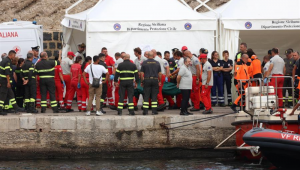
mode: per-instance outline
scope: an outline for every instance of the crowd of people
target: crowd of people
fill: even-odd
[[[7,54],[2,54],[2,60],[0,64],[0,114],[5,115],[10,112],[19,112],[38,113],[37,108],[41,108],[41,113],[45,113],[47,107],[52,108],[54,113],[62,111],[73,112],[72,105],[76,91],[76,101],[79,112],[85,112],[89,116],[94,109],[92,102],[96,99],[96,106],[95,111],[98,116],[105,114],[105,107],[116,110],[118,115],[122,115],[122,110],[127,107],[130,115],[134,115],[138,108],[139,97],[143,95],[143,115],[147,115],[150,108],[154,115],[166,109],[180,109],[180,115],[192,115],[192,112],[203,110],[203,114],[209,114],[213,113],[212,107],[216,106],[225,107],[225,102],[233,111],[237,111],[236,107],[243,106],[244,91],[249,85],[249,78],[260,78],[263,83],[278,87],[277,94],[279,98],[279,107],[283,107],[286,101],[288,107],[292,107],[293,99],[292,88],[279,88],[283,87],[293,87],[292,81],[288,78],[284,78],[281,76],[291,76],[296,84],[296,94],[299,94],[300,78],[295,78],[295,74],[300,76],[299,53],[290,48],[285,51],[286,58],[280,58],[278,48],[270,49],[261,62],[252,49],[248,49],[246,43],[240,43],[240,51],[236,55],[234,61],[229,58],[229,51],[222,51],[222,58],[217,51],[212,51],[210,57],[207,49],[201,48],[198,55],[194,54],[184,45],[180,50],[175,48],[170,52],[166,50],[163,54],[153,49],[142,54],[142,50],[138,47],[133,50],[135,57],[134,61],[130,60],[130,55],[124,52],[114,54],[114,58],[108,55],[108,49],[103,47],[100,54],[90,57],[85,54],[85,43],[80,43],[76,54],[70,51],[63,57],[60,51],[59,56],[49,58],[46,52],[39,53],[39,47],[33,47],[28,53],[26,59],[15,57],[16,52],[12,50]],[[164,84],[173,85],[175,93],[170,95],[163,92]],[[236,88],[239,95],[236,100],[232,101],[232,83]],[[258,85],[258,81],[252,81],[251,86]],[[288,99],[284,100],[287,91]],[[227,97],[223,96],[226,90]]]

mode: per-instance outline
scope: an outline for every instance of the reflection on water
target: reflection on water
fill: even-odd
[[[0,170],[52,170],[117,170],[251,170],[261,170],[268,169],[269,165],[267,162],[265,165],[252,165],[247,162],[230,159],[219,158],[211,159],[206,159],[202,158],[196,159],[161,159],[160,160],[154,159],[140,160],[142,159],[94,159],[76,159],[68,160],[70,159],[58,160],[37,160],[15,161],[0,161]]]

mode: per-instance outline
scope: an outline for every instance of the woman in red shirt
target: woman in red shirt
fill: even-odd
[[[55,66],[55,75],[54,77],[56,90],[55,92],[56,100],[59,104],[61,109],[64,109],[65,108],[63,98],[63,96],[65,84],[63,77],[63,73],[62,69],[60,65],[56,65],[58,66]]]
[[[85,82],[82,76],[81,76],[87,66],[91,64],[92,60],[93,59],[89,56],[85,58],[85,60],[82,65],[80,71],[80,77],[81,77],[78,82],[78,85],[79,83],[81,87],[82,99],[82,111],[84,112],[86,111],[87,103],[89,96],[89,87]],[[86,79],[88,83],[89,81],[89,74],[86,74]]]
[[[72,104],[72,103],[74,96],[76,90],[77,96],[77,101],[79,113],[82,109],[82,105],[81,101],[82,95],[80,88],[80,86],[78,86],[79,77],[80,77],[81,64],[82,58],[81,56],[77,56],[75,62],[71,67],[70,71],[71,75],[71,86],[68,97],[67,104],[67,110],[65,111],[69,112],[73,110],[71,110]]]

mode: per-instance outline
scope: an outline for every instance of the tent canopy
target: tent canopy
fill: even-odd
[[[78,31],[82,32],[85,36],[85,40],[87,45],[87,54],[92,56],[100,53],[101,47],[107,47],[111,56],[116,52],[124,51],[130,54],[134,59],[133,50],[136,47],[149,46],[158,50],[163,53],[165,51],[169,51],[174,48],[180,48],[185,45],[193,52],[198,54],[199,49],[203,47],[211,51],[215,49],[214,45],[215,39],[215,32],[217,28],[217,18],[200,14],[183,5],[177,0],[104,0],[98,2],[95,6],[88,10],[80,13],[71,15],[67,14],[61,23],[64,27],[64,37],[67,47],[72,47],[72,51],[76,50],[76,40],[79,34]]]
[[[221,13],[220,18],[226,29],[239,30],[277,30],[296,29],[300,29],[300,0],[231,0],[226,7]]]

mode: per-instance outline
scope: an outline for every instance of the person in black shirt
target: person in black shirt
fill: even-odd
[[[229,53],[226,49],[224,52],[223,50],[223,58],[222,63],[223,61],[223,67],[222,71],[223,75],[223,81],[225,85],[226,83],[227,95],[228,105],[231,106],[232,104],[231,86],[232,74],[231,72],[233,68],[233,61],[229,59]]]
[[[223,90],[224,86],[223,81],[223,76],[222,71],[223,67],[223,63],[220,59],[219,61],[219,55],[217,51],[213,51],[212,54],[210,62],[213,68],[213,79],[214,77],[213,86],[211,92],[212,93],[211,98],[212,106],[215,106],[218,102],[219,106],[225,107],[224,101]],[[217,87],[218,89],[218,98],[217,95]]]
[[[102,74],[102,93],[100,101],[100,111],[105,114],[106,114],[106,110],[105,112],[103,109],[104,104],[103,104],[105,97],[106,99],[107,93],[107,87],[106,78],[106,74]],[[100,57],[99,65],[103,65],[102,66],[106,68],[104,69],[108,69],[108,68],[105,62],[105,57]],[[104,54],[100,53],[99,56]]]
[[[147,115],[148,114],[149,104],[148,99],[149,99],[151,95],[151,98],[152,114],[156,115],[158,114],[157,109],[157,96],[159,92],[159,86],[161,86],[161,76],[162,78],[161,68],[159,62],[158,62],[153,59],[154,55],[152,51],[150,51],[148,56],[148,60],[147,60],[142,63],[141,72],[141,79],[142,79],[141,84],[144,88],[144,94],[143,111],[143,115]]]
[[[23,107],[24,95],[24,90],[23,81],[20,75],[21,71],[21,68],[24,63],[25,60],[23,58],[19,58],[18,61],[17,67],[15,71],[15,76],[13,77],[16,77],[16,100],[17,104],[19,107]]]
[[[11,50],[8,55],[8,57],[4,58],[0,63],[0,107],[0,115],[7,115],[7,113],[5,110],[4,106],[10,104],[6,101],[8,101],[12,104],[15,111],[18,112],[24,112],[25,110],[24,108],[20,108],[16,103],[14,94],[11,88],[12,78],[12,64],[11,60],[15,58],[16,52],[13,50]]]

